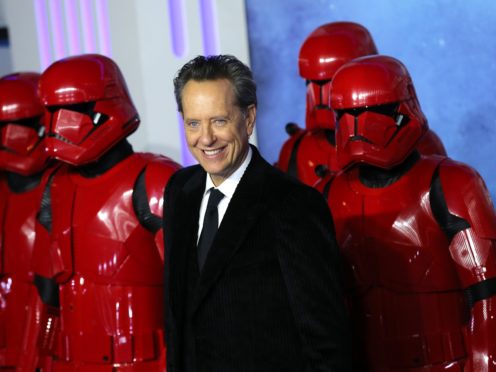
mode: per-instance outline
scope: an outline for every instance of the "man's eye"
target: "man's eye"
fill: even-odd
[[[188,121],[187,124],[188,127],[195,128],[199,127],[200,123],[197,121]]]
[[[225,119],[215,119],[214,122],[215,125],[221,126],[226,124],[227,122],[227,120]]]

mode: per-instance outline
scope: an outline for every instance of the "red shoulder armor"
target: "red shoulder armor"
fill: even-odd
[[[162,217],[163,205],[163,198],[165,187],[174,172],[181,168],[180,165],[169,158],[161,155],[149,154],[142,154],[149,159],[149,161],[146,167],[145,180],[146,190],[151,212],[155,215]]]
[[[164,257],[163,234],[162,224],[164,190],[172,174],[181,167],[179,164],[164,156],[147,153],[139,154],[144,157],[147,162],[146,166],[139,176],[136,182],[133,193],[133,203],[140,222],[149,230],[154,233],[154,240],[163,261]]]
[[[337,162],[336,151],[334,140],[334,130],[318,128],[307,132],[307,133],[302,139],[300,144],[298,153],[296,159],[296,165],[299,180],[307,185],[312,186],[317,182],[319,178],[324,176],[328,172],[337,172],[339,169]]]
[[[493,204],[484,181],[477,171],[469,166],[451,159],[447,159],[441,163],[439,170],[439,174],[443,192],[445,197],[448,209],[450,213],[466,220],[477,235],[482,238],[491,239],[496,239],[496,217]]]
[[[296,169],[292,170],[289,169],[292,156],[296,156],[297,148],[302,137],[305,135],[306,131],[301,128],[296,124],[292,123],[288,123],[286,126],[286,132],[288,133],[289,137],[283,145],[280,151],[279,157],[277,163],[277,168],[281,170],[282,172],[289,173],[293,172],[293,176],[297,178]]]
[[[418,151],[423,155],[438,155],[447,156],[447,153],[443,144],[441,140],[437,134],[430,129],[421,137],[417,145]]]

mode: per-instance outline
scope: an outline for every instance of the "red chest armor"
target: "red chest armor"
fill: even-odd
[[[335,220],[338,240],[343,254],[355,264],[354,273],[356,286],[362,290],[366,290],[372,286],[386,287],[401,292],[424,292],[460,288],[456,273],[451,267],[443,267],[442,263],[449,260],[448,239],[432,215],[429,202],[429,191],[431,178],[439,161],[430,160],[417,163],[411,171],[404,175],[396,182],[389,186],[380,188],[370,188],[362,184],[358,177],[358,169],[336,178],[331,187],[329,198]],[[375,217],[380,213],[380,218]]]
[[[72,370],[77,367],[87,366],[88,370],[95,370],[96,365],[114,371],[116,366],[130,364],[134,370],[162,370],[164,361],[163,328],[163,251],[155,242],[155,234],[144,227],[137,216],[133,203],[133,193],[138,178],[146,168],[145,181],[152,181],[152,186],[146,185],[147,203],[152,213],[161,216],[163,190],[170,175],[177,169],[177,165],[165,158],[146,154],[133,154],[102,175],[94,178],[85,178],[68,168],[62,169],[53,179],[50,190],[51,211],[52,215],[51,242],[46,257],[38,262],[37,273],[47,278],[55,278],[60,290],[60,335],[53,370]],[[160,182],[151,178],[154,173],[159,174]]]
[[[357,344],[364,348],[366,356],[362,356],[371,370],[394,371],[400,368],[410,371],[428,371],[461,370],[458,361],[466,355],[462,334],[462,325],[466,322],[468,310],[465,305],[461,284],[450,254],[448,238],[440,228],[433,215],[429,200],[430,183],[436,168],[442,159],[430,158],[419,161],[397,181],[386,187],[370,188],[360,182],[358,168],[338,175],[332,183],[329,194],[329,202],[335,223],[337,238],[348,269],[346,284],[351,292],[351,308]],[[438,369],[424,367],[439,365]]]
[[[25,328],[29,317],[34,316],[33,312],[35,309],[28,306],[31,297],[37,293],[33,283],[32,257],[35,238],[35,220],[44,186],[39,177],[33,177],[31,185],[22,190],[13,191],[7,184],[6,178],[0,181],[0,246],[1,252],[0,301],[0,366],[18,366],[21,357],[23,357]]]

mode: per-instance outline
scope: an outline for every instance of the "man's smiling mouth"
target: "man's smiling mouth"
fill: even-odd
[[[208,156],[213,156],[218,154],[223,151],[224,148],[219,148],[221,149],[207,150],[203,150],[204,153]]]

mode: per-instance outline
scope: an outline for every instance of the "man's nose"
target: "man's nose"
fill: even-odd
[[[211,124],[209,123],[208,123],[201,126],[200,141],[204,146],[208,146],[212,145],[215,141],[216,137],[213,129]]]

